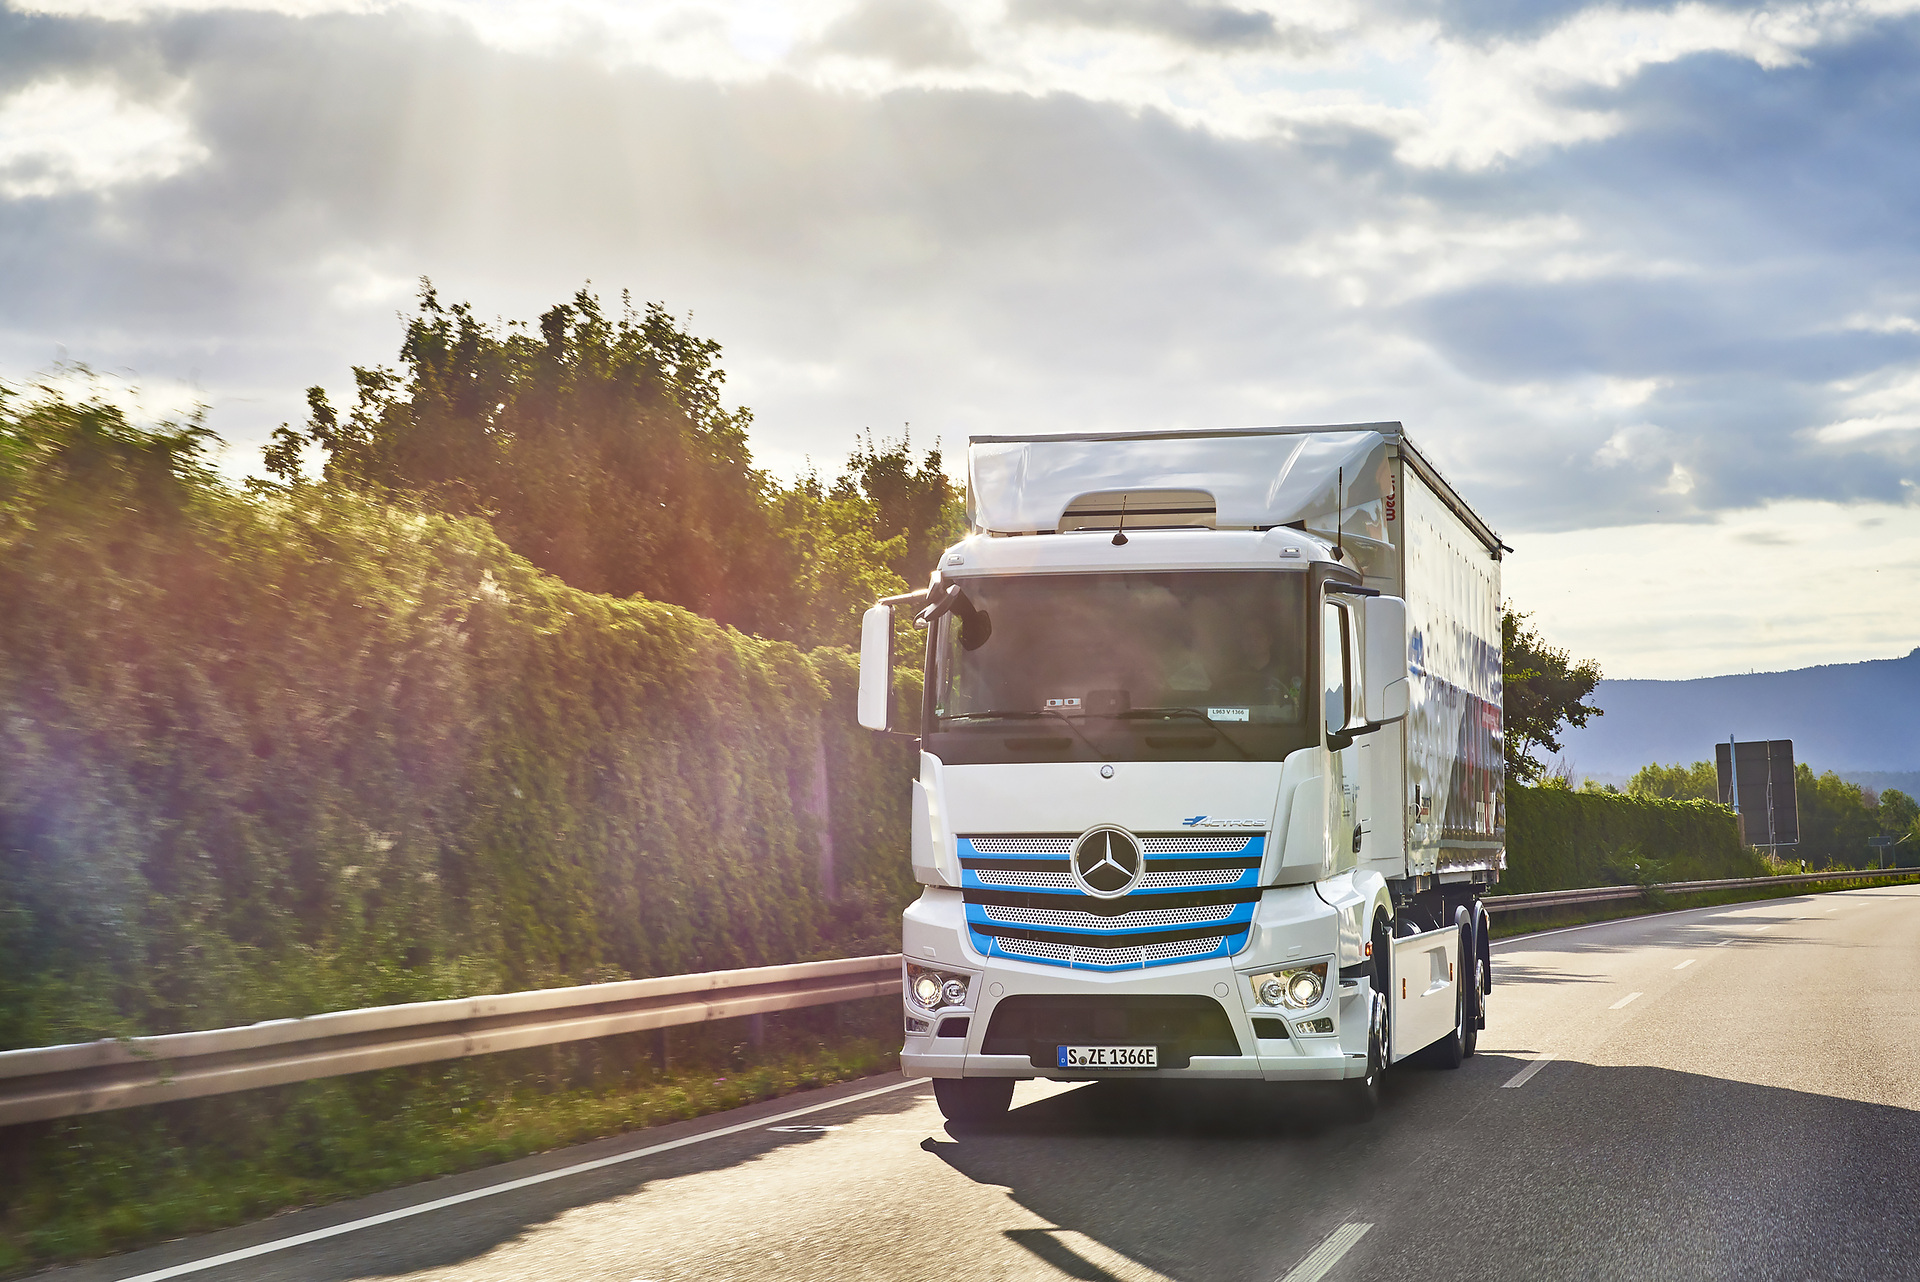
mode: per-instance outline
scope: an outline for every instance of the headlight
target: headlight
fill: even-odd
[[[913,992],[916,1002],[925,1009],[931,1010],[936,1009],[941,1005],[942,985],[938,977],[930,973],[923,972],[913,980]]]
[[[909,964],[907,968],[907,994],[913,1005],[926,1012],[937,1012],[945,1008],[965,1006],[970,990],[969,979],[965,976]]]
[[[1297,1009],[1306,1009],[1316,1004],[1324,990],[1324,978],[1310,970],[1294,972],[1287,985],[1287,1004]]]
[[[1306,966],[1249,976],[1256,1004],[1263,1006],[1300,1010],[1311,1009],[1324,997],[1328,964],[1321,962]]]

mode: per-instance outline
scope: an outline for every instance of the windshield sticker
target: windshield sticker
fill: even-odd
[[[1082,700],[1077,697],[1062,697],[1058,698],[1045,698],[1044,707],[1048,709],[1077,710],[1082,706]]]
[[[1211,707],[1206,710],[1208,718],[1215,721],[1248,722],[1250,718],[1250,707]]]

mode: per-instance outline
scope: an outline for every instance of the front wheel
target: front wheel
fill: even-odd
[[[1344,1080],[1340,1085],[1344,1110],[1350,1121],[1361,1122],[1371,1119],[1378,1110],[1381,1092],[1381,1079],[1386,1067],[1388,1039],[1387,1024],[1388,1002],[1378,993],[1371,993],[1367,1063],[1367,1070],[1364,1077]]]
[[[936,1101],[943,1115],[951,1126],[967,1129],[987,1127],[1005,1118],[1010,1108],[1015,1082],[1013,1078],[972,1078],[958,1079],[936,1078],[934,1082]]]

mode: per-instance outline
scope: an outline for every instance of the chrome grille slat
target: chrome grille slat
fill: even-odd
[[[1170,909],[1151,909],[1135,911],[1109,917],[1078,911],[996,905],[982,906],[981,912],[988,920],[1013,925],[1035,925],[1077,930],[1116,930],[1157,926],[1223,923],[1233,916],[1238,905],[1226,904]]]
[[[1225,835],[1149,837],[1140,839],[1145,854],[1196,853],[1237,853],[1245,849],[1253,838],[1248,834],[1227,834]]]
[[[1021,939],[1000,939],[998,943],[1001,951],[1013,955],[1035,957],[1054,961],[1071,962],[1075,949],[1068,945]]]
[[[1005,854],[1049,854],[1065,856],[1070,854],[1073,838],[1063,837],[978,837],[966,838],[972,845],[975,851],[982,855]]]
[[[1182,941],[1144,946],[1142,950],[1148,960],[1161,960],[1177,957],[1205,955],[1219,946],[1219,939],[1199,939],[1201,940]]]
[[[1033,887],[1050,889],[1075,890],[1080,889],[1068,873],[1060,872],[1050,872],[1022,869],[969,869],[984,886]]]
[[[1237,882],[1250,870],[1238,868],[1205,869],[1168,872],[1148,873],[1141,877],[1137,885],[1146,888],[1200,887],[1230,886]]]

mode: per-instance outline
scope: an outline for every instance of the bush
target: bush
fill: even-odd
[[[105,407],[50,404],[0,419],[0,995],[0,1048],[217,1026],[365,1005],[892,949],[912,881],[905,850],[911,748],[856,728],[852,656],[750,637],[680,608],[571,589],[511,552],[486,525],[311,484],[245,495],[221,486],[199,465],[195,432],[140,433]]]
[[[1507,869],[1498,888],[1504,894],[1620,884],[1639,884],[1645,880],[1683,881],[1760,876],[1767,872],[1757,854],[1739,843],[1732,812],[1712,802],[1669,800],[1648,796],[1509,786],[1507,797]],[[1658,877],[1640,875],[1657,869]]]

